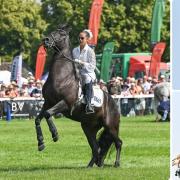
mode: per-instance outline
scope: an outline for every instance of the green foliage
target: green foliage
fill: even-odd
[[[150,39],[151,27],[152,13],[154,1],[150,0],[137,0],[139,1],[131,0],[121,0],[119,4],[116,4],[113,0],[109,0],[104,2],[102,15],[101,18],[101,23],[99,31],[98,44],[96,48],[96,53],[101,53],[105,44],[110,41],[115,41],[115,52],[121,53],[140,52],[150,52]],[[61,2],[58,0],[42,0],[42,12],[44,19],[46,19],[49,25],[47,33],[56,28],[59,23],[68,23],[72,28],[71,37],[72,47],[76,46],[78,43],[77,39],[79,32],[88,27],[88,22],[91,5],[92,1],[86,0],[62,0]],[[166,4],[166,14],[163,22],[162,33],[162,40],[167,43],[167,49],[165,59],[167,61],[169,61],[169,42],[170,32],[169,28],[170,24],[169,8],[170,6],[168,2]]]
[[[11,60],[13,55],[18,51],[23,49],[23,59],[24,59],[34,66],[38,47],[42,39],[43,34],[47,34],[56,28],[60,24],[68,23],[72,29],[70,33],[72,47],[78,46],[78,34],[84,29],[88,27],[89,15],[92,1],[86,0],[42,0],[40,5],[33,0],[0,0],[0,29],[1,27],[0,36],[1,41],[0,50],[0,55],[2,59]],[[104,3],[99,32],[98,43],[96,49],[96,53],[101,53],[106,42],[115,41],[115,52],[121,53],[134,52],[150,52],[150,38],[151,26],[152,12],[154,1],[150,0],[121,0],[119,4],[117,4],[111,0],[104,1]],[[170,3],[166,0],[166,12],[163,21],[162,34],[161,36],[163,41],[167,42],[167,48],[164,57],[165,61],[169,61],[170,57]]]
[[[12,56],[18,51],[23,51],[23,59],[27,61],[29,61],[33,56],[32,57],[33,52],[37,51],[37,45],[40,41],[42,37],[42,35],[46,28],[46,23],[41,17],[39,11],[40,13],[40,5],[36,3],[32,0],[12,0],[4,1],[6,0],[1,0],[0,11],[0,29],[1,27],[0,35],[1,43],[0,50],[2,58],[8,60],[12,60]]]

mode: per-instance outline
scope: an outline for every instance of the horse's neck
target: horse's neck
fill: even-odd
[[[79,77],[78,73],[79,75],[77,68],[73,62],[71,61],[72,59],[72,53],[71,49],[66,47],[67,48],[65,48],[60,52],[55,52],[53,56],[53,60],[51,65],[49,66],[51,67],[50,70],[52,72],[56,71],[56,73],[63,75],[67,75],[65,74],[71,75],[70,79],[75,79],[75,81],[79,82]],[[67,71],[65,71],[65,66],[67,69]],[[52,74],[53,78],[55,77]],[[60,73],[63,72],[65,73]]]

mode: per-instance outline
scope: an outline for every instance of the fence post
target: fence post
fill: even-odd
[[[11,119],[11,104],[8,102],[6,102],[6,119],[7,121],[11,121],[12,117]]]

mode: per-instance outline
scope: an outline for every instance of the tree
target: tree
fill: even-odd
[[[33,58],[34,60],[34,53],[37,51],[37,47],[39,43],[46,28],[46,23],[41,17],[39,11],[40,13],[41,6],[34,1],[32,0],[0,0],[1,3],[0,8],[0,30],[1,28],[0,34],[1,44],[0,46],[1,58],[10,61],[15,53],[19,51],[23,51],[23,59],[27,61],[29,61]]]
[[[104,2],[102,15],[101,19],[101,23],[98,40],[98,44],[96,48],[96,54],[101,52],[106,42],[113,41],[115,42],[115,51],[119,53],[132,52],[150,52],[150,40],[151,26],[152,12],[154,1],[150,0],[126,0],[116,1],[108,0]],[[78,45],[78,33],[84,29],[88,27],[89,14],[91,6],[92,1],[86,0],[60,0],[42,0],[42,12],[44,19],[48,22],[49,26],[48,25],[47,33],[56,28],[59,23],[68,23],[72,27],[71,40],[73,46]],[[169,28],[170,23],[169,10],[169,3],[167,3],[166,10],[166,15],[163,22],[162,33],[162,40],[166,41],[169,48],[169,39],[170,35]],[[166,60],[169,60],[169,51],[166,56]]]

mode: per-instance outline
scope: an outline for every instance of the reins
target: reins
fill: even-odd
[[[78,64],[82,67],[82,65],[72,59],[64,54],[62,50],[61,50],[56,46],[56,42],[64,41],[63,40],[68,36],[66,32],[67,31],[65,31],[61,29],[58,30],[65,32],[66,34],[65,38],[64,38],[61,40],[55,40],[55,39],[52,33],[51,34],[52,39],[53,41],[50,46],[51,47],[53,47],[54,46],[57,53],[61,55],[62,56],[63,56],[68,60],[73,63],[77,63]],[[89,73],[87,73],[88,76],[92,79],[93,79]]]

